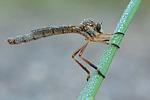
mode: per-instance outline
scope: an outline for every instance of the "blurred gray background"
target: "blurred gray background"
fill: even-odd
[[[126,7],[130,0],[0,0],[0,100],[76,100],[80,93],[86,83],[86,79],[87,75],[75,62],[71,57],[74,52],[85,43],[83,36],[74,34],[59,35],[46,38],[24,44],[18,45],[10,45],[6,42],[6,38],[30,32],[31,29],[47,26],[64,25],[79,25],[82,20],[86,18],[93,18],[95,22],[99,22],[103,21],[103,30],[106,32],[113,32],[121,16],[123,11]],[[97,94],[95,100],[146,100],[150,99],[150,51],[150,33],[149,29],[150,23],[150,12],[149,14],[150,6],[150,0],[143,0],[130,25],[123,40],[120,45],[121,49],[118,50],[107,73],[106,77],[101,86]],[[87,48],[83,56],[95,64],[97,63],[106,46],[102,44],[96,43],[90,43]],[[92,71],[94,70],[89,66],[83,62],[77,57],[80,61],[84,64]]]

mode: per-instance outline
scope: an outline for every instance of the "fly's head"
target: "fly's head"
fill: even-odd
[[[102,31],[102,24],[104,23],[100,22],[102,23],[96,23],[96,25],[95,30],[99,33],[103,32]]]

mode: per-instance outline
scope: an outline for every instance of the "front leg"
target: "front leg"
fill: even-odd
[[[114,33],[98,33],[100,34],[93,36],[97,39],[105,39],[103,40],[96,40],[93,38],[89,41],[98,42],[108,45],[113,45],[117,47],[117,48],[121,48],[119,46],[113,43],[108,43],[105,41],[109,41],[110,37],[98,37],[103,34],[105,35],[109,35],[120,34],[124,35],[124,33],[118,32]]]
[[[108,43],[104,41],[110,41],[106,39],[107,40],[101,40],[103,41],[99,40],[92,39],[89,41],[96,42],[97,42],[108,45],[113,45],[117,47],[117,48],[121,48],[119,46],[113,43]]]
[[[93,37],[97,38],[101,35],[103,34],[104,35],[109,35],[120,34],[124,35],[125,34],[121,32],[118,32],[114,33],[100,33],[97,35]]]

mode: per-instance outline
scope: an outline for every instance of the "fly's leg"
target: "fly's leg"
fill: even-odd
[[[121,32],[117,32],[113,34],[122,34],[124,37],[125,34]]]
[[[103,41],[109,41],[109,39],[106,39],[101,41],[105,42]]]
[[[81,57],[87,46],[89,42],[88,41],[86,45],[84,45],[84,46],[80,51],[79,56],[80,58],[92,67],[97,70],[98,74],[100,74],[104,79],[105,77],[99,70],[96,66],[87,60],[85,58]],[[87,82],[90,77],[89,75],[87,78]]]
[[[109,41],[110,37],[99,37],[95,39],[102,39],[104,40],[100,40],[104,42],[106,41]],[[86,39],[85,39],[86,41],[88,40]],[[92,41],[91,39],[90,41]]]
[[[110,37],[96,37],[96,39],[110,39]]]
[[[96,38],[97,36],[97,39],[100,35],[104,34],[102,35],[109,35],[120,34],[124,35],[125,34],[121,32],[117,32],[115,33],[100,33],[94,37]]]
[[[109,41],[110,37],[94,37],[97,39],[105,39],[100,41]]]
[[[118,32],[114,33],[101,33],[95,36],[96,39],[106,39],[104,40],[99,41],[101,40],[95,40],[93,39],[89,41],[98,42],[108,45],[113,45],[117,47],[117,48],[121,48],[119,46],[113,43],[107,43],[104,41],[109,41],[109,38],[111,37],[98,37],[103,34],[105,35],[109,35],[120,34],[124,35],[124,33]]]
[[[93,39],[89,41],[96,42],[97,42],[108,45],[113,45],[117,47],[117,48],[121,48],[119,46],[113,43],[107,43],[104,41],[110,41],[108,40],[101,40],[103,41]]]
[[[86,45],[88,45],[89,41],[87,41],[85,45],[84,45],[75,52],[72,56],[73,60],[75,60],[75,62],[79,64],[80,67],[88,73],[87,80],[89,79],[90,75],[90,71],[77,60],[74,58],[85,46]]]

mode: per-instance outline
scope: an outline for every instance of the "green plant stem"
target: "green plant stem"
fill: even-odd
[[[103,80],[102,76],[101,76],[96,72],[98,71],[94,71],[91,75],[90,79],[89,80],[86,84],[84,88],[81,92],[79,98],[78,96],[78,100],[94,100],[95,98],[95,96]],[[114,31],[114,33],[116,32],[120,32],[125,33],[125,32],[127,29],[131,21],[131,19],[132,19],[140,4],[140,2],[143,0],[131,0],[127,7],[124,11],[122,16],[116,27]],[[112,45],[107,45],[97,65],[97,66],[101,72],[105,75],[106,75],[106,73],[110,65],[115,54],[117,50],[117,47]],[[121,34],[117,34],[112,36],[111,37],[109,42],[112,43],[114,43],[118,45],[119,45],[123,37],[123,35]]]

